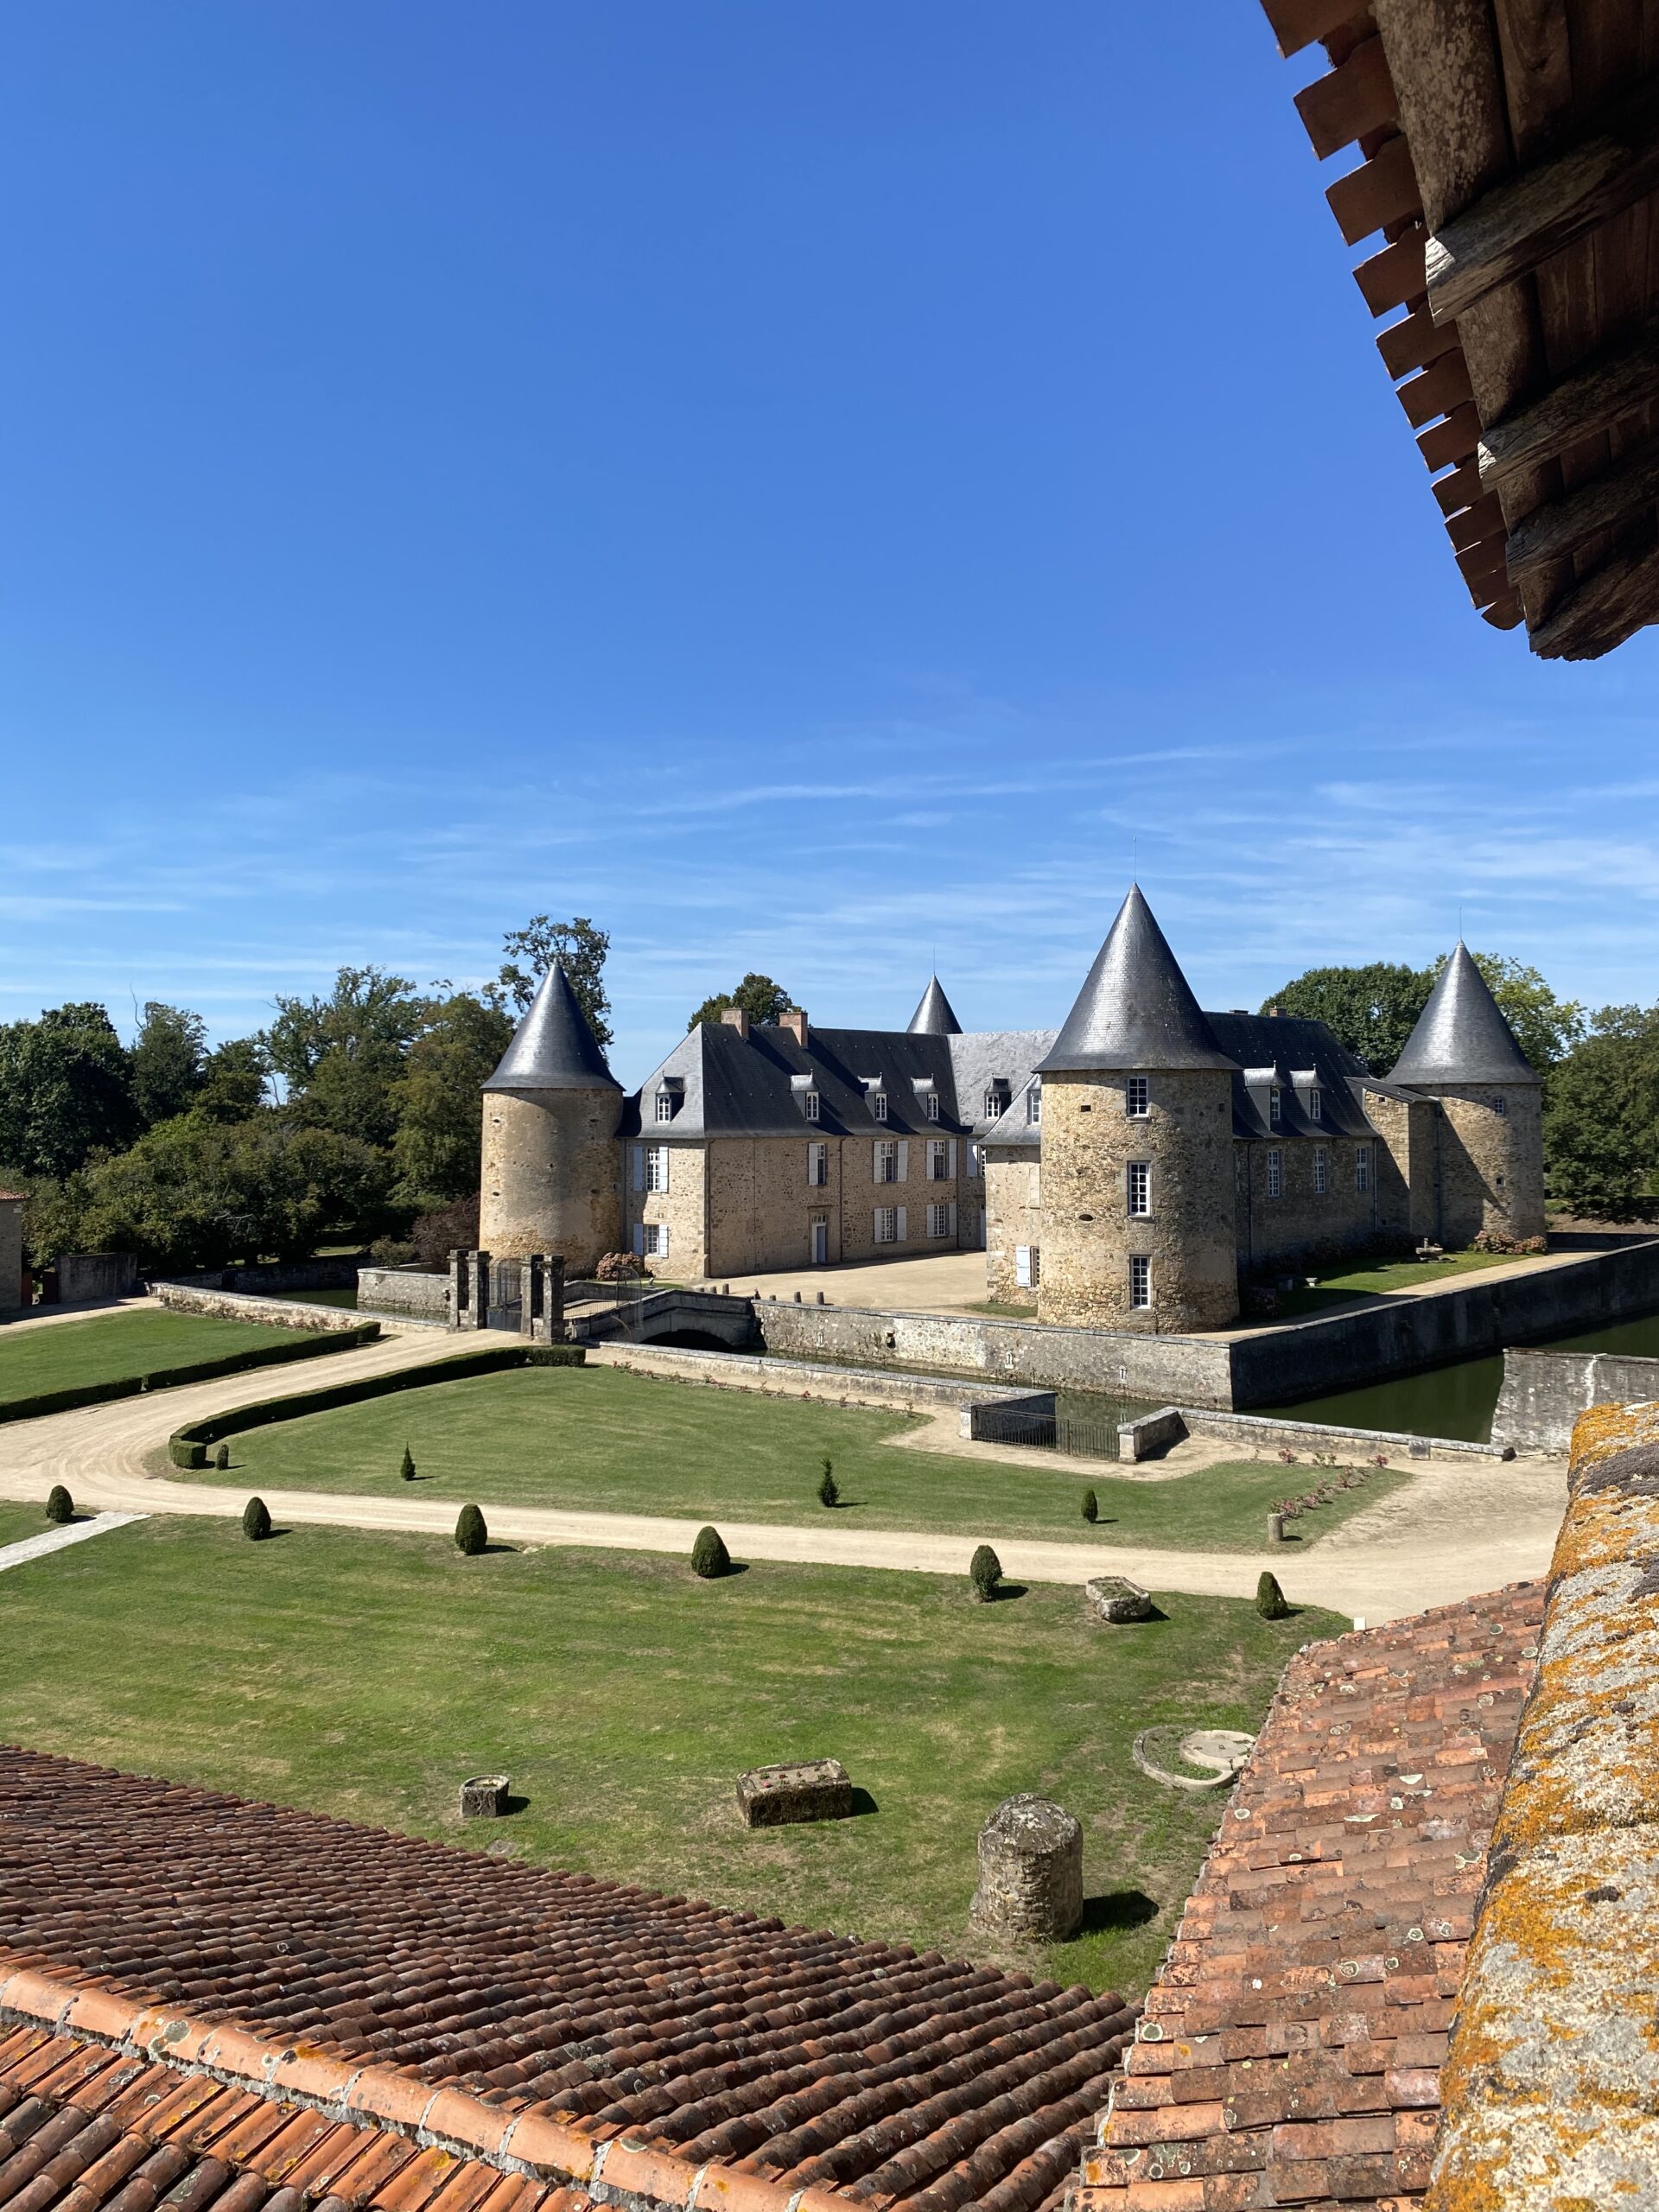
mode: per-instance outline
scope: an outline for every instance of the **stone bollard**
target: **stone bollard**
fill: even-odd
[[[816,1303],[820,1306],[825,1306],[826,1301],[824,1293],[820,1289],[816,1295]]]
[[[1020,1794],[1005,1800],[982,1827],[978,1839],[979,1883],[969,1910],[974,1924],[984,1934],[1013,1942],[1065,1940],[1076,1933],[1083,1918],[1082,1829],[1078,1821],[1052,1802],[1033,1794]]]
[[[1284,1514],[1272,1511],[1268,1517],[1268,1540],[1270,1545],[1281,1545],[1285,1542],[1284,1528]]]
[[[509,1778],[505,1774],[470,1777],[461,1785],[461,1815],[463,1819],[501,1817],[505,1815],[510,1791]]]

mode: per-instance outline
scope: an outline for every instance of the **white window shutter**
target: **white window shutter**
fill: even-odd
[[[665,1194],[670,1190],[671,1148],[663,1145],[659,1148],[659,1168],[658,1190]],[[666,1246],[664,1238],[664,1250]]]
[[[878,1208],[873,1211],[872,1224],[873,1241],[878,1242],[881,1241],[882,1216],[883,1209]]]
[[[1029,1287],[1031,1281],[1031,1251],[1029,1247],[1020,1246],[1016,1248],[1016,1282],[1019,1287]]]
[[[666,1224],[658,1226],[658,1256],[666,1258],[669,1253],[670,1241],[670,1231]]]
[[[947,1140],[947,1179],[954,1181],[957,1175],[957,1140]]]
[[[957,1230],[957,1210],[956,1203],[952,1201],[948,1205],[948,1233],[954,1237]]]
[[[635,1223],[632,1231],[632,1251],[636,1256],[645,1256],[645,1227],[643,1224]]]
[[[881,1141],[878,1140],[873,1142],[873,1164],[872,1168],[873,1180],[880,1182],[881,1175]]]
[[[901,1205],[896,1209],[897,1216],[897,1237],[899,1242],[906,1241],[907,1236],[907,1217],[906,1207]]]
[[[908,1141],[901,1139],[898,1142],[898,1179],[902,1183],[908,1181]]]

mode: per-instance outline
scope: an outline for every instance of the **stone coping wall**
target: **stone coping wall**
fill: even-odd
[[[1659,2037],[1653,2023],[1659,1972],[1659,1404],[1596,1407],[1579,1418],[1572,1441],[1569,1503],[1552,1561],[1537,1669],[1501,1802],[1441,2088],[1444,2117],[1426,2203],[1429,2212],[1565,2212],[1571,2207],[1652,2204],[1659,2195]]]
[[[1389,1456],[1421,1459],[1460,1456],[1509,1460],[1516,1455],[1510,1446],[1279,1419],[1275,1416],[1215,1412],[1202,1408],[1165,1407],[1118,1427],[1120,1457],[1133,1460],[1154,1457],[1190,1435],[1236,1440],[1262,1447],[1332,1451],[1339,1455],[1369,1456],[1382,1449]]]
[[[349,1309],[234,1292],[206,1289],[189,1283],[158,1281],[152,1286],[153,1295],[162,1306],[170,1310],[194,1313],[307,1332],[344,1332],[360,1328],[370,1317]]]
[[[202,1272],[173,1279],[198,1287],[240,1291],[256,1294],[295,1290],[346,1287],[355,1282],[359,1268],[370,1257],[366,1250],[355,1253],[309,1257],[302,1260]]]
[[[1492,1423],[1493,1439],[1522,1450],[1554,1453],[1567,1452],[1578,1416],[1598,1404],[1659,1401],[1659,1358],[1605,1353],[1516,1350],[1505,1350],[1503,1379]]]
[[[771,1357],[645,1344],[607,1345],[595,1351],[596,1361],[624,1370],[727,1388],[861,1406],[892,1407],[911,1412],[956,1406],[966,1415],[989,1407],[1033,1406],[1033,1411],[1053,1410],[1052,1393],[1010,1393],[1005,1385],[980,1384],[963,1379],[822,1364]]]
[[[452,1317],[452,1287],[448,1273],[411,1267],[378,1268],[359,1268],[355,1274],[359,1310],[438,1325],[448,1325]]]

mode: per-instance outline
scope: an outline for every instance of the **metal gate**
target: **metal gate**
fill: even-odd
[[[521,1330],[523,1309],[523,1266],[519,1261],[509,1259],[489,1261],[486,1326],[517,1333]]]
[[[1119,1457],[1117,1420],[1111,1418],[1093,1418],[1065,1413],[1029,1413],[1016,1408],[991,1407],[976,1413],[975,1431],[978,1440],[1058,1452],[1077,1456],[1116,1459]],[[1126,1408],[1123,1419],[1131,1417]]]

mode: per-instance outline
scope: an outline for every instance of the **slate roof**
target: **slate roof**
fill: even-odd
[[[931,979],[908,1025],[908,1033],[951,1035],[961,1033],[962,1027],[936,975]]]
[[[1237,1067],[1233,1082],[1235,1136],[1274,1142],[1292,1138],[1369,1138],[1374,1132],[1356,1084],[1364,1076],[1361,1064],[1344,1049],[1325,1024],[1313,1019],[1230,1013],[1206,1014],[1205,1019],[1220,1048]],[[1271,1123],[1270,1091],[1276,1083],[1281,1090],[1281,1124],[1275,1129]],[[1312,1119],[1310,1093],[1317,1088],[1320,1096],[1320,1120]],[[1267,1079],[1250,1082],[1248,1077],[1261,1074]]]
[[[1071,2212],[1236,2212],[1259,2206],[1408,2206],[1422,2197],[1439,2120],[1440,2077],[1502,1788],[1537,1657],[1545,1587],[1526,1583],[1306,1649],[1290,1662],[1248,1766],[1228,1805],[1100,2126],[1100,2147],[1086,2153]]]
[[[548,2145],[537,2165],[583,2182],[604,2149],[606,2189],[683,2203],[699,2168],[698,2205],[745,2212],[785,2212],[791,2197],[944,2212],[973,2202],[997,2212],[1036,2212],[1064,2190],[1134,2018],[1119,1999],[779,1922],[11,1748],[0,1756],[0,2014],[34,1972],[86,1993],[94,2024],[137,2003],[195,2024],[149,2038],[181,2057],[220,2037],[238,2069],[270,2088],[315,2094],[334,2112],[368,2083],[377,2112],[470,2142]],[[391,2196],[388,2212],[417,2212],[422,2200]]]
[[[1542,1079],[1526,1059],[1483,976],[1463,942],[1459,940],[1389,1078],[1394,1084],[1410,1086],[1468,1084],[1538,1084]]]
[[[1131,887],[1051,1052],[1039,1071],[1221,1068],[1229,1065],[1138,885]]]
[[[556,959],[550,967],[531,1004],[521,1020],[502,1059],[483,1088],[487,1092],[607,1089],[621,1091],[561,964]]]

